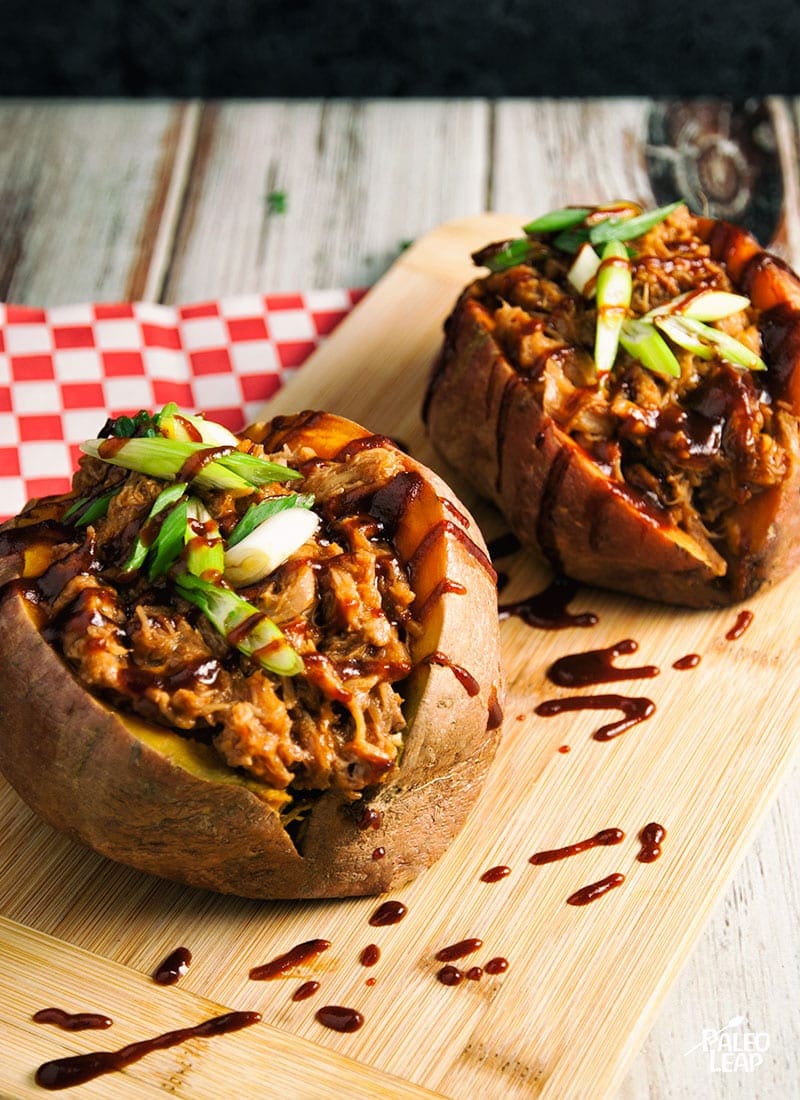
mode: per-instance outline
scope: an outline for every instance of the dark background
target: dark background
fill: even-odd
[[[663,0],[652,4],[590,0],[382,0],[296,0],[280,4],[272,0],[42,0],[3,0],[0,42],[0,95],[203,96],[467,96],[712,95],[731,97],[800,92],[800,4],[795,0]]]

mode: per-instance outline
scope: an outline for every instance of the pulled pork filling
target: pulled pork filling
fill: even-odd
[[[74,497],[95,497],[116,487],[105,517],[75,532],[75,540],[37,582],[37,600],[45,614],[44,636],[62,652],[80,682],[115,705],[214,745],[224,762],[278,791],[318,791],[334,788],[351,798],[385,778],[398,760],[404,725],[402,698],[394,686],[412,671],[407,636],[413,628],[409,609],[414,597],[405,571],[379,521],[368,513],[372,495],[404,469],[400,453],[379,445],[328,462],[307,451],[266,456],[261,445],[245,441],[238,449],[293,467],[304,475],[289,488],[315,494],[314,508],[323,520],[316,534],[261,582],[239,590],[239,594],[274,621],[303,662],[303,671],[293,677],[271,673],[230,645],[197,608],[181,599],[168,577],[149,583],[142,573],[125,574],[122,568],[164,483],[139,473],[129,473],[90,457],[83,460],[64,510]],[[204,503],[225,538],[255,500],[288,492],[286,482],[264,485],[246,498],[220,489],[204,493]]]
[[[477,280],[467,293],[484,307],[493,324],[493,333],[512,366],[534,386],[545,412],[611,476],[632,491],[664,521],[681,528],[698,540],[723,574],[727,550],[733,551],[737,532],[726,528],[727,513],[756,494],[783,482],[795,428],[764,387],[763,373],[739,369],[716,356],[707,360],[680,348],[672,348],[680,365],[680,378],[651,373],[621,348],[613,370],[596,382],[592,352],[597,316],[595,300],[578,294],[566,279],[573,258],[543,241],[535,259]],[[683,206],[642,236],[630,242],[633,290],[629,315],[636,318],[690,290],[734,290],[725,266],[712,258],[708,244],[698,235],[695,218]],[[749,307],[716,323],[718,328],[759,354],[761,347],[757,310]]]

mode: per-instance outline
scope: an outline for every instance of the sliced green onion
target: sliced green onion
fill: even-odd
[[[175,503],[182,497],[186,490],[186,483],[177,483],[164,489],[156,498],[135,542],[132,552],[122,568],[126,572],[130,572],[140,569],[143,564],[154,540],[147,536],[152,530],[151,521],[166,508]]]
[[[485,266],[493,273],[497,273],[526,262],[533,257],[542,253],[543,247],[540,242],[531,241],[525,238],[519,238],[490,245],[472,254],[473,262],[478,266]]]
[[[713,358],[715,354],[714,348],[710,344],[704,343],[686,329],[682,324],[679,317],[672,315],[657,315],[652,318],[654,324],[672,343],[690,352],[701,359],[708,360]]]
[[[248,535],[267,519],[285,509],[296,507],[311,508],[314,502],[314,494],[297,494],[291,493],[282,496],[266,498],[248,509],[233,529],[227,541],[229,548],[234,546]]]
[[[184,599],[198,607],[222,636],[239,651],[252,658],[269,671],[288,676],[303,672],[302,658],[288,643],[277,625],[254,606],[232,591],[190,574],[182,574],[176,581],[178,592]]]
[[[680,377],[680,366],[672,351],[653,325],[640,320],[628,319],[623,324],[618,337],[625,351],[651,372],[670,377]]]
[[[184,535],[188,517],[187,502],[184,498],[175,506],[165,519],[153,544],[151,560],[148,569],[148,579],[152,581],[164,575],[180,555],[184,545]]]
[[[65,521],[85,509],[74,522],[79,527],[88,525],[96,520],[104,517],[107,513],[110,502],[119,491],[119,486],[94,499],[87,497],[77,499],[63,516]]]
[[[248,491],[255,485],[300,478],[300,474],[286,467],[238,451],[213,455],[216,449],[203,444],[156,437],[152,438],[132,438],[121,441],[112,449],[107,448],[107,439],[86,440],[80,447],[83,452],[115,465],[164,480],[174,480],[180,475],[186,462],[193,456],[206,452],[214,458],[198,467],[198,472],[188,479],[200,488]]]
[[[593,208],[577,207],[565,207],[545,214],[533,220],[523,227],[524,232],[528,234],[551,233],[569,229],[584,221],[587,216],[592,213]]]
[[[670,215],[683,204],[680,200],[632,218],[623,218],[611,217],[592,226],[589,231],[589,239],[595,245],[611,241],[625,241],[641,236]]]
[[[585,294],[588,284],[594,279],[601,264],[601,259],[590,244],[586,242],[580,247],[574,260],[567,274],[567,279],[580,294]]]
[[[624,246],[621,242],[613,240],[607,243],[603,251],[601,264],[597,274],[597,317],[594,354],[597,373],[601,375],[609,372],[613,366],[618,348],[620,330],[630,305],[632,294],[632,283],[631,264]]]
[[[674,321],[690,333],[698,337],[700,341],[713,345],[718,356],[736,366],[755,371],[768,369],[762,359],[748,347],[725,332],[687,317],[675,317]]]
[[[649,320],[654,317],[675,314],[703,322],[711,322],[720,320],[741,311],[750,305],[750,299],[743,295],[709,289],[690,291],[680,295],[668,302],[649,311],[642,319]]]
[[[189,498],[187,502],[187,520],[184,535],[186,565],[190,574],[210,580],[220,579],[224,570],[224,547],[218,525],[199,499]]]
[[[578,251],[581,245],[589,241],[589,229],[585,226],[582,225],[566,230],[558,234],[553,240],[553,246],[564,252],[570,253],[574,253]]]
[[[286,561],[314,535],[319,525],[319,518],[315,512],[303,507],[296,507],[280,511],[263,522],[245,538],[224,553],[224,575],[226,580],[236,588],[256,583],[266,577]]]
[[[201,415],[193,415],[180,411],[176,405],[166,406],[159,417],[159,427],[161,434],[168,438],[193,442],[201,441],[206,444],[236,446],[239,442],[237,437],[221,424],[207,420]]]

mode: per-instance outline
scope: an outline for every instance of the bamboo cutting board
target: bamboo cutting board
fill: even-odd
[[[262,903],[213,895],[152,879],[94,856],[41,825],[4,784],[0,789],[0,819],[6,852],[1,877],[3,1028],[15,1056],[0,1063],[0,1090],[12,1097],[41,1096],[31,1077],[39,1061],[67,1052],[110,1048],[232,1008],[262,1011],[265,1024],[226,1038],[160,1053],[124,1072],[82,1087],[82,1096],[145,1096],[160,1090],[195,1097],[233,1094],[305,1100],[327,1095],[422,1096],[429,1090],[450,1098],[600,1097],[613,1095],[652,1021],[656,1009],[752,835],[800,741],[799,684],[791,659],[800,627],[794,601],[800,577],[750,601],[753,623],[738,640],[726,640],[737,610],[689,613],[582,588],[570,610],[597,612],[597,626],[544,633],[513,619],[502,624],[508,695],[503,742],[478,807],[442,862],[395,895],[409,908],[401,924],[375,929],[367,924],[375,899],[304,903]],[[471,271],[469,251],[491,239],[516,234],[522,218],[483,215],[444,226],[418,241],[271,404],[268,413],[325,407],[407,442],[414,454],[454,481],[490,538],[505,529],[501,519],[461,487],[427,446],[418,416],[424,380],[440,340],[441,322]],[[592,740],[592,731],[609,718],[601,712],[541,719],[532,712],[540,700],[565,694],[545,682],[545,668],[564,653],[607,646],[634,637],[640,650],[617,664],[661,666],[657,679],[624,683],[617,690],[654,699],[655,716],[608,744]],[[450,988],[436,981],[435,951],[467,936],[485,941],[469,964],[504,955],[508,972]],[[69,1035],[30,1025],[31,1012],[48,1005],[110,1013],[118,1023],[112,1032]],[[247,971],[302,941],[322,937],[333,942],[330,951],[280,982],[251,982]],[[527,863],[534,851],[566,845],[610,826],[625,830],[625,842],[543,867]],[[549,578],[546,568],[518,553],[500,564],[512,576],[502,598],[514,601],[542,588]],[[191,948],[195,961],[177,989],[163,990],[145,977],[179,943]],[[322,1029],[313,1015],[324,1003],[352,1006],[366,1017],[362,1030],[344,1036]],[[636,862],[638,830],[655,819],[669,831],[661,859],[651,865]],[[624,884],[585,908],[564,904],[577,888],[616,872],[626,875]],[[317,997],[296,1004],[290,993],[310,976],[322,983]],[[381,947],[380,962],[368,971],[359,964],[359,952],[370,942]],[[501,863],[512,869],[501,882],[485,884],[480,873]],[[703,655],[698,668],[677,672],[671,665],[687,652]]]

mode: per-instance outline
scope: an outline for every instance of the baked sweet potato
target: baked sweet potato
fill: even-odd
[[[491,271],[465,289],[446,324],[444,347],[432,373],[424,411],[431,440],[444,457],[500,508],[520,540],[544,555],[557,571],[584,582],[664,602],[695,607],[727,605],[750,597],[762,585],[785,577],[800,561],[800,443],[800,280],[781,260],[767,252],[741,227],[692,215],[678,204],[644,216],[628,203],[612,207],[560,211],[531,223],[523,239],[491,245],[473,257]]]
[[[235,452],[295,480],[256,479],[249,487],[208,485],[234,447],[210,443],[203,423],[177,414],[167,418],[198,442],[169,482],[141,471],[141,455],[164,430],[160,417],[109,422],[67,495],[35,501],[1,530],[0,656],[5,681],[0,707],[0,769],[27,804],[47,822],[98,852],[142,870],[193,885],[258,898],[304,898],[378,893],[409,879],[438,858],[467,818],[499,740],[502,693],[494,577],[479,531],[442,481],[386,440],[336,415],[308,412],[250,426]],[[213,566],[226,544],[225,578],[235,529],[265,501],[286,504],[290,489],[319,517],[319,529],[262,578],[231,589]],[[252,611],[219,624],[203,601],[225,600],[230,593]],[[139,473],[114,465],[136,451]],[[204,502],[193,511],[179,512],[192,493]],[[170,526],[180,531],[170,559]]]

